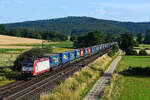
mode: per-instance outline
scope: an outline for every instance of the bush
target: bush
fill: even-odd
[[[114,52],[118,52],[119,48],[119,46],[118,45],[114,45],[113,44],[112,49]]]
[[[128,51],[127,50],[126,55],[138,55],[136,50],[130,50],[132,51]]]
[[[141,50],[140,52],[139,50],[139,55],[148,55],[146,51],[145,50]]]
[[[128,47],[125,52],[126,52],[126,55],[138,55],[137,52],[138,51],[133,50],[133,48],[132,47]]]
[[[112,50],[110,51],[109,51],[108,55],[109,57],[113,57],[115,54],[116,53]]]
[[[21,69],[22,63],[24,60],[33,60],[44,56],[44,54],[51,53],[52,53],[52,48],[48,47],[46,48],[33,48],[30,50],[29,50],[18,56],[14,63],[14,67],[13,68],[14,70],[18,70],[19,71]]]
[[[113,57],[114,56],[117,51],[118,53],[119,48],[118,45],[114,45],[113,44],[112,49],[109,53],[108,51],[108,56],[111,57]]]

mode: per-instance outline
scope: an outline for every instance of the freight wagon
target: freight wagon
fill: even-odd
[[[69,54],[69,61],[71,61],[75,59],[75,51],[70,51]]]
[[[64,53],[60,53],[60,60],[62,64],[63,62],[63,64],[69,61],[69,53],[67,52],[62,52]]]
[[[81,57],[84,56],[84,49],[80,49],[80,55]]]
[[[75,58],[80,58],[80,50],[76,50],[75,53]]]
[[[48,57],[49,59],[51,69],[52,68],[53,68],[59,65],[60,63],[60,55],[58,54],[47,54],[43,57]]]
[[[84,48],[84,55],[88,55],[88,48]]]

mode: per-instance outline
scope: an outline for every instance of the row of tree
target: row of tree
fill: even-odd
[[[142,35],[142,33],[138,33],[137,36],[137,41],[141,44],[150,44],[150,29],[147,29],[145,36]]]
[[[92,31],[94,32],[90,32],[86,35],[77,37],[78,36],[75,36],[71,37],[71,40],[74,41],[74,47],[79,48],[87,47],[95,45],[99,45],[100,44],[109,42],[116,41],[118,40],[118,36],[117,35],[109,34],[105,35],[102,31]]]
[[[17,27],[19,28],[5,29],[6,28],[2,25],[0,25],[0,34],[3,35],[15,36],[20,37],[31,38],[40,39],[44,39],[54,41],[64,41],[68,40],[68,36],[66,35],[61,34],[56,31],[50,30],[52,31],[37,31],[34,29],[21,28]]]
[[[104,33],[100,31],[94,31],[87,34],[88,35],[77,37],[79,38],[73,38],[75,39],[74,42],[74,46],[77,48],[87,47],[95,45],[99,45],[103,43],[109,42],[116,41],[118,42],[121,49],[126,52],[127,55],[132,55],[136,54],[136,51],[134,51],[133,47],[138,45],[137,41],[134,38],[133,34],[128,32],[125,33],[120,35],[121,36],[115,36],[110,34],[104,35]]]

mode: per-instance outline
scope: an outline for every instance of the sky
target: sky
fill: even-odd
[[[92,17],[100,19],[115,20],[119,21],[123,21],[130,22],[128,21],[135,22],[146,22],[150,21],[150,0],[0,0],[0,24],[5,23],[10,23],[26,21],[40,20],[45,19],[58,18],[70,16],[85,16]]]

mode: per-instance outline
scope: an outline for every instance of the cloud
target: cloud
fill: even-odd
[[[67,5],[61,5],[60,8],[64,9],[69,8]]]

